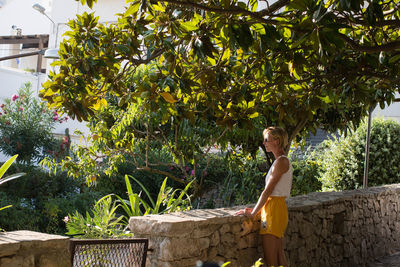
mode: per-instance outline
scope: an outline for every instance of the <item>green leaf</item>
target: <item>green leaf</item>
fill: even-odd
[[[181,191],[181,193],[178,198],[172,205],[170,208],[173,212],[181,202],[183,197],[184,196],[186,195],[188,190],[192,184],[195,180],[193,180],[187,184],[185,188]]]
[[[124,15],[126,17],[133,15],[136,15],[137,11],[138,11],[141,4],[141,1],[140,1],[136,0],[138,1],[133,2],[125,12]]]
[[[154,207],[154,214],[155,214],[159,213],[159,209],[164,199],[166,194],[165,195],[165,190],[166,186],[167,178],[165,178],[162,184],[157,198],[156,205]]]
[[[252,119],[258,117],[260,114],[257,112],[255,112],[251,114],[248,116],[251,120]]]
[[[1,178],[11,165],[16,159],[18,156],[19,155],[14,155],[14,156],[7,160],[0,168],[0,178]]]
[[[328,104],[332,102],[332,101],[329,96],[322,97],[318,96],[318,98],[322,100],[324,103]]]
[[[0,185],[9,181],[13,180],[22,176],[26,175],[26,173],[15,173],[17,174],[10,175],[4,178],[1,178],[0,181]]]
[[[389,63],[392,63],[390,64],[397,62],[400,58],[400,54],[398,54],[393,56],[389,59]]]
[[[116,44],[116,48],[123,53],[127,55],[130,54],[130,48],[128,46],[121,44]]]
[[[258,0],[251,0],[249,1],[250,5],[250,9],[253,13],[254,12],[257,10],[258,4]]]
[[[181,27],[187,32],[198,30],[199,28],[196,21],[185,21],[187,22],[182,22],[178,25]]]
[[[268,80],[271,81],[272,81],[272,77],[273,73],[272,70],[272,66],[270,62],[268,61],[267,61],[264,66],[265,70],[264,68],[264,73]]]
[[[12,205],[8,205],[3,207],[2,208],[1,206],[0,211],[5,209],[8,208],[12,207]]]
[[[150,194],[144,185],[134,177],[132,176],[128,176],[128,175],[126,176],[132,179],[137,183],[138,183],[143,190],[145,192],[153,207],[155,207],[155,203],[154,203],[153,199],[152,199]]]

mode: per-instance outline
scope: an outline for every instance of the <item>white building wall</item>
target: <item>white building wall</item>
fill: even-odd
[[[383,109],[382,110],[379,106],[377,107],[376,107],[372,114],[373,114],[373,117],[380,117],[389,118],[398,121],[400,124],[400,102],[395,102],[388,106],[387,106]],[[400,95],[398,92],[396,95],[396,98],[400,99]]]
[[[100,17],[98,21],[103,23],[108,22],[113,22],[118,20],[116,14],[123,12],[126,5],[126,0],[100,0],[94,5],[92,9],[87,6],[82,6],[81,3],[74,0],[53,0],[52,5],[51,16],[55,23],[55,27],[54,31],[50,35],[49,48],[59,47],[59,44],[64,37],[61,35],[69,29],[67,24],[69,20],[76,18],[76,15],[81,15],[85,12],[90,13],[95,13],[95,15]]]
[[[32,85],[32,90],[37,93],[41,87],[41,83],[43,83],[47,76],[41,73],[33,73],[20,70],[14,68],[10,68],[2,67],[0,70],[0,101],[3,102],[5,98],[9,98],[18,91],[17,90],[25,83],[29,81]]]
[[[32,8],[35,3],[39,3],[41,5],[46,8],[46,13],[51,11],[51,0],[7,0],[0,9],[0,36],[15,35],[12,26],[14,25],[21,29],[22,36],[23,35],[44,34],[48,34],[52,24],[50,20],[40,13]]]

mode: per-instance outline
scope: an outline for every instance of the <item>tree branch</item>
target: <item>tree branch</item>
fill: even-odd
[[[281,0],[275,3],[268,8],[264,10],[257,12],[252,12],[248,10],[239,7],[231,8],[222,8],[212,7],[188,1],[172,0],[158,0],[158,2],[166,2],[175,5],[186,7],[191,7],[203,10],[222,14],[231,15],[233,14],[238,15],[243,14],[251,17],[260,22],[265,23],[271,23],[275,24],[277,22],[272,20],[263,18],[265,16],[272,15],[274,11],[275,11],[287,4],[290,0]]]
[[[163,171],[156,169],[148,167],[137,167],[136,171],[147,171],[147,172],[159,174],[164,175],[178,182],[185,184],[188,184],[170,173],[165,171]]]
[[[386,44],[375,46],[362,46],[357,43],[344,34],[338,33],[339,37],[347,43],[355,50],[363,52],[367,52],[372,53],[376,52],[387,51],[386,52],[395,50],[400,48],[400,41],[396,41]]]
[[[259,15],[262,16],[269,16],[273,14],[276,11],[282,8],[288,4],[289,4],[290,1],[288,0],[279,0],[275,2],[272,5],[267,5],[269,6],[265,9],[258,12]],[[266,3],[268,4],[268,2]]]
[[[285,147],[285,151],[286,155],[289,151],[291,144],[291,143],[296,136],[304,127],[308,121],[308,118],[304,118],[303,120],[299,121],[292,131],[289,134],[288,140],[288,144],[286,148]]]
[[[151,54],[151,56],[145,59],[135,59],[133,58],[129,59],[128,57],[128,60],[133,61],[135,65],[146,64],[148,63],[157,57],[164,53],[165,49],[163,48],[161,49],[160,49]]]

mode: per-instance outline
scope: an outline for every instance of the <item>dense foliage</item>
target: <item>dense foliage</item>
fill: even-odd
[[[54,159],[46,159],[42,163],[46,168],[60,167],[74,177],[85,176],[88,183],[93,183],[103,173],[110,176],[118,172],[118,168],[125,163],[135,167],[132,171],[136,174],[147,172],[153,177],[159,176],[168,177],[176,183],[186,185],[193,180],[193,188],[196,194],[200,193],[209,169],[211,155],[210,150],[215,148],[215,144],[228,132],[217,128],[215,122],[198,119],[185,119],[178,121],[168,115],[168,109],[165,105],[159,112],[149,107],[149,101],[140,99],[135,103],[119,106],[118,99],[114,96],[107,96],[108,105],[98,110],[89,125],[92,133],[86,139],[90,146],[82,145],[74,146],[71,151],[72,155],[59,162]],[[156,70],[154,64],[138,68],[130,79],[140,85],[148,79]]]
[[[49,110],[44,102],[34,96],[31,87],[31,83],[26,83],[10,99],[6,99],[4,104],[1,104],[0,119],[0,148],[1,152],[8,156],[19,155],[17,161],[29,164],[40,161],[46,154],[52,153],[53,154],[62,152],[58,145],[59,142],[54,138],[52,132],[56,123],[62,123],[67,117],[62,118],[58,116],[57,112]]]
[[[64,221],[62,221],[67,214],[77,211],[84,213],[89,209],[96,199],[100,198],[102,194],[93,190],[89,190],[80,180],[73,180],[64,173],[60,172],[55,175],[51,175],[37,167],[21,165],[13,165],[9,168],[8,173],[23,172],[27,174],[14,181],[4,184],[0,188],[0,206],[9,205],[13,206],[0,212],[0,226],[7,231],[18,230],[32,230],[42,232],[58,234],[65,234],[66,230]]]
[[[129,218],[135,216],[140,216],[152,214],[163,214],[178,211],[183,211],[191,209],[191,203],[190,198],[187,192],[191,184],[190,182],[183,190],[179,189],[174,189],[166,186],[167,182],[167,178],[165,178],[159,190],[156,200],[151,197],[146,187],[133,177],[125,176],[125,180],[128,199],[124,199],[120,196],[113,194],[107,195],[98,200],[90,211],[83,215],[76,211],[73,215],[69,214],[65,219],[66,225],[68,230],[67,235],[78,235],[82,238],[109,238],[125,236],[133,236],[128,229],[129,223]],[[149,201],[144,200],[141,196],[141,193],[134,193],[131,184],[130,179],[132,179],[141,186]]]
[[[360,188],[363,184],[364,166],[367,123],[363,123],[350,135],[343,135],[332,141],[328,141],[325,153],[321,155],[324,171],[321,176],[324,190],[340,190]],[[400,182],[400,167],[398,162],[400,162],[400,123],[391,120],[375,119],[372,122],[371,133],[368,186],[372,186],[396,183]]]
[[[304,133],[323,127],[334,130],[349,127],[349,121],[358,124],[370,106],[392,102],[399,81],[398,72],[398,30],[400,23],[398,7],[398,1],[368,1],[338,0],[330,1],[312,0],[278,1],[264,5],[263,1],[212,1],[204,0],[193,2],[170,0],[147,1],[131,0],[117,22],[109,25],[100,24],[94,14],[84,13],[68,23],[71,29],[60,46],[60,60],[55,63],[59,68],[58,73],[52,73],[41,94],[53,106],[80,120],[89,120],[103,106],[107,105],[109,95],[116,96],[120,108],[126,111],[125,105],[144,101],[149,110],[163,112],[163,122],[170,121],[175,126],[186,120],[195,125],[204,120],[216,129],[241,129],[252,130],[258,126],[257,120],[261,119],[266,124],[278,124],[287,128],[291,141],[300,132]],[[144,77],[140,83],[130,78],[141,64],[155,64],[157,71]],[[228,140],[232,143],[252,147],[253,151],[262,143],[250,135],[246,138],[230,135]],[[97,1],[80,1],[91,6]]]
[[[6,172],[11,165],[16,159],[18,156],[19,155],[15,155],[9,159],[3,164],[1,165],[0,170],[0,185],[1,185],[8,182],[25,175],[25,173],[19,173],[7,176],[8,177],[3,177]],[[5,206],[0,206],[0,211],[8,208],[12,207],[12,205],[9,205]],[[4,229],[0,228],[0,231]]]
[[[83,215],[77,211],[76,212],[65,217],[64,221],[68,230],[67,235],[69,235],[80,238],[98,239],[105,238],[115,238],[125,236],[132,236],[132,233],[125,229],[125,225],[121,222],[124,216],[117,214],[117,209],[121,206],[112,200],[111,196],[107,196],[100,199],[92,206],[90,211],[88,211]]]
[[[345,0],[324,1],[320,0],[281,0],[263,6],[264,1],[213,1],[203,0],[192,2],[169,0],[147,1],[129,0],[125,11],[120,14],[116,23],[100,24],[96,15],[84,13],[68,23],[70,28],[60,46],[60,60],[55,62],[57,72],[51,73],[40,94],[53,107],[77,119],[91,122],[90,148],[79,147],[75,152],[77,161],[68,158],[60,164],[72,174],[84,175],[89,183],[97,178],[101,172],[112,173],[128,154],[132,161],[142,162],[138,169],[161,174],[184,184],[194,180],[193,186],[196,192],[200,192],[205,178],[196,167],[201,158],[209,158],[209,152],[215,143],[222,148],[240,149],[254,157],[262,143],[261,131],[267,125],[279,125],[288,130],[290,143],[299,135],[321,128],[330,130],[345,129],[360,122],[370,107],[392,102],[399,83],[398,29],[400,24],[398,1],[372,1],[368,2]],[[152,150],[168,152],[172,160],[166,162],[149,160]],[[180,172],[160,171],[160,166],[172,168]],[[91,6],[97,1],[80,1]],[[185,169],[189,163],[193,167],[190,173]]]
[[[322,187],[322,184],[320,180],[320,175],[323,170],[321,162],[320,154],[318,149],[316,150],[308,149],[308,150],[295,153],[292,153],[291,157],[291,161],[293,168],[293,180],[292,185],[291,196],[306,194],[313,192],[321,191]]]

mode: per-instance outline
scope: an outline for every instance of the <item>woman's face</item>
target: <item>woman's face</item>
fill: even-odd
[[[264,136],[264,140],[263,143],[267,152],[271,152],[272,151],[271,149],[276,146],[276,140],[278,139],[274,139],[272,135],[269,135],[271,134],[267,132]]]

